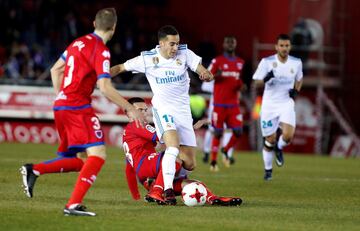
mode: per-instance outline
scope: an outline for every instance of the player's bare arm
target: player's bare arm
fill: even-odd
[[[303,80],[299,80],[301,81],[295,81],[294,89],[296,89],[299,93],[300,91],[302,86]]]
[[[264,81],[262,80],[254,80],[255,86],[255,87],[259,87],[259,88],[264,86]]]
[[[199,74],[199,78],[203,81],[209,82],[207,81],[212,81],[214,78],[213,74],[208,70],[201,64],[200,64],[197,66],[196,73]]]
[[[128,113],[129,118],[135,122],[137,126],[144,126],[146,120],[143,114],[134,108],[135,107],[128,102],[128,101],[123,98],[113,86],[110,79],[106,78],[101,78],[103,79],[98,80],[98,86],[103,95],[119,106]]]
[[[202,119],[198,121],[193,125],[194,130],[195,129],[196,130],[202,127],[202,126],[211,124],[211,121],[208,119]]]
[[[62,81],[65,68],[65,61],[61,58],[59,58],[56,62],[51,68],[50,70],[52,82],[56,96],[59,92]]]
[[[113,77],[119,74],[127,71],[124,66],[124,64],[119,64],[117,65],[116,65],[112,67],[111,66],[110,73],[112,77]]]

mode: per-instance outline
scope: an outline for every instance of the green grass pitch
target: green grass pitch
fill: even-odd
[[[360,230],[360,159],[335,159],[327,157],[296,155],[285,155],[285,166],[281,168],[274,167],[272,182],[264,182],[263,178],[262,156],[257,153],[236,153],[236,165],[226,169],[220,164],[220,173],[209,173],[209,167],[201,162],[201,153],[199,152],[197,169],[191,174],[191,178],[203,181],[218,195],[236,195],[242,197],[244,202],[240,207],[220,207],[208,206],[191,208],[183,205],[180,199],[177,206],[159,206],[132,200],[127,187],[124,172],[124,158],[121,150],[109,147],[107,161],[97,180],[85,198],[84,204],[88,206],[89,210],[97,213],[97,217],[63,217],[62,210],[71,192],[76,179],[77,173],[50,174],[42,176],[38,179],[34,192],[34,198],[30,199],[23,194],[21,187],[21,178],[18,170],[21,165],[28,162],[35,163],[55,157],[56,146],[45,145],[0,143],[0,230],[34,230],[38,231],[47,230],[94,230],[98,231],[105,230],[208,230],[257,230],[261,231],[280,230],[337,230],[341,231]]]

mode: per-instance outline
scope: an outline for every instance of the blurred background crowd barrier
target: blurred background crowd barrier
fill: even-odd
[[[52,112],[51,108],[53,97],[49,69],[73,39],[93,31],[92,20],[97,10],[104,7],[112,6],[117,9],[118,17],[117,30],[113,39],[108,45],[111,51],[113,64],[121,63],[145,50],[151,50],[157,43],[157,29],[165,24],[174,24],[180,32],[181,42],[187,43],[189,47],[203,58],[203,63],[206,67],[214,57],[222,52],[222,40],[225,35],[231,34],[236,36],[238,43],[237,54],[246,60],[245,70],[242,77],[248,88],[241,96],[241,106],[245,121],[245,132],[238,145],[239,150],[255,150],[260,148],[262,140],[258,126],[259,107],[261,91],[254,89],[251,83],[252,74],[261,58],[274,53],[274,44],[276,36],[280,33],[287,33],[291,36],[293,47],[292,55],[302,59],[304,66],[304,87],[296,103],[297,119],[297,128],[294,141],[287,151],[314,154],[330,154],[336,156],[360,156],[360,144],[358,136],[360,129],[360,121],[356,118],[360,111],[360,107],[357,101],[360,97],[360,72],[358,58],[360,31],[355,22],[360,21],[360,2],[355,0],[260,0],[246,1],[225,0],[221,2],[160,0],[110,1],[80,0],[76,1],[64,0],[0,0],[0,108],[0,142],[56,142],[57,136],[52,123]],[[98,93],[94,94],[94,106],[102,119],[108,133],[108,143],[115,145],[120,144],[121,126],[126,120],[125,115]],[[127,73],[113,79],[114,84],[127,97],[142,95],[150,103],[151,94],[150,89],[143,75]],[[195,73],[189,73],[192,77],[190,94],[202,96],[206,100],[210,97],[201,91],[201,83]],[[198,138],[200,147],[203,131],[198,131]],[[197,110],[196,117],[204,116]]]

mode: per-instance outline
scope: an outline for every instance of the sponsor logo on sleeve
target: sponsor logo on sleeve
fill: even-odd
[[[110,61],[108,60],[104,60],[103,63],[103,72],[108,73],[110,73]]]
[[[154,127],[150,125],[146,125],[145,127],[149,132],[154,133],[155,133],[156,129]]]

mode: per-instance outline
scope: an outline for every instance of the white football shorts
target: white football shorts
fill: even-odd
[[[171,111],[164,109],[157,109],[153,107],[153,119],[155,126],[157,135],[161,143],[165,143],[164,142],[162,137],[165,131],[176,130],[178,134],[180,142],[180,145],[183,145],[195,147],[197,146],[195,133],[193,127],[193,121],[190,110],[187,112],[183,112],[185,111],[175,113]]]
[[[271,135],[275,133],[279,127],[280,123],[285,123],[290,125],[294,127],[295,129],[296,125],[296,116],[294,104],[293,102],[289,102],[289,103],[273,105],[266,106],[261,108],[260,124],[263,137],[266,137]]]

